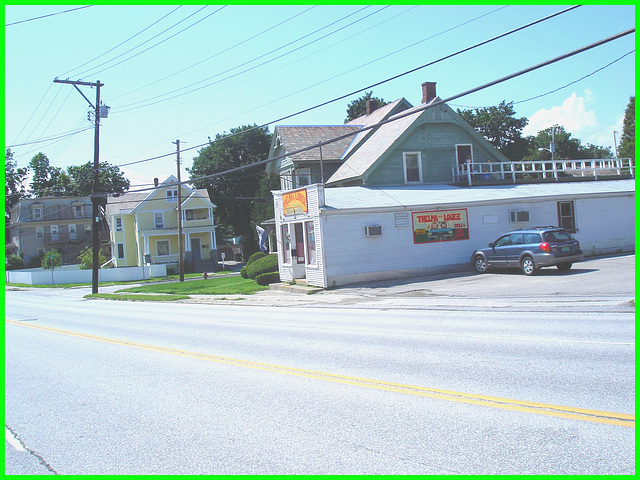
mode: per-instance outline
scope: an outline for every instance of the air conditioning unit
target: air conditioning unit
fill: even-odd
[[[380,225],[368,225],[364,226],[365,231],[365,235],[366,237],[370,237],[381,236],[382,234],[382,226]]]
[[[521,211],[517,211],[513,210],[515,211],[510,211],[510,215],[511,223],[519,223],[528,222],[529,220],[529,211],[519,210]]]

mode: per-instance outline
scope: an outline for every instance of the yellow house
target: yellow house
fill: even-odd
[[[116,267],[141,266],[148,264],[166,264],[168,268],[177,270],[179,259],[178,228],[178,191],[177,178],[171,176],[150,192],[127,193],[118,197],[109,197],[107,204],[107,215],[110,226],[113,261]],[[214,269],[217,264],[217,249],[213,211],[215,205],[209,200],[207,191],[192,189],[185,185],[181,185],[181,201],[183,244],[183,256],[186,270],[207,271]]]

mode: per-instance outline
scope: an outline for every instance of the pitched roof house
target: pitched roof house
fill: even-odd
[[[118,197],[109,197],[107,203],[107,215],[111,230],[111,239],[114,263],[116,267],[139,266],[150,263],[165,264],[176,269],[179,261],[178,222],[178,192],[177,179],[172,175],[150,192],[128,193]],[[206,190],[197,190],[181,185],[182,208],[183,256],[186,265],[190,265],[193,271],[208,271],[217,265],[217,249],[213,211],[215,205],[210,201]]]

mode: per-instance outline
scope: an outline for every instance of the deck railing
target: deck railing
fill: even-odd
[[[557,181],[589,177],[598,181],[598,177],[634,176],[634,168],[633,161],[628,158],[618,158],[616,159],[599,159],[539,161],[501,162],[476,163],[471,161],[452,167],[453,183],[458,184],[465,184],[469,186],[492,182],[509,183],[519,183],[538,180]]]

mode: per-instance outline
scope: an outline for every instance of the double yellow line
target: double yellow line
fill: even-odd
[[[481,395],[430,388],[355,377],[263,363],[152,345],[48,327],[35,324],[6,320],[10,324],[90,340],[155,352],[162,353],[254,369],[368,388],[475,405],[576,420],[635,428],[635,415],[629,414],[585,409]]]

